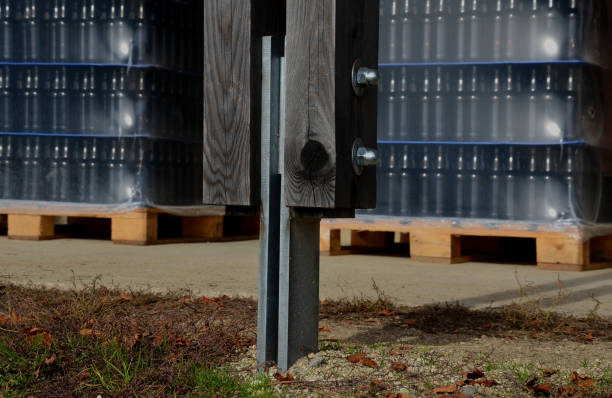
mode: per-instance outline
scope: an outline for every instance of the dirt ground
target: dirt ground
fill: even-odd
[[[10,281],[22,284],[30,282],[47,286],[70,288],[75,284],[88,284],[98,275],[103,285],[121,288],[145,288],[158,292],[188,288],[196,294],[212,296],[228,294],[253,298],[257,296],[258,241],[215,243],[178,244],[143,247],[114,245],[108,241],[84,240],[60,240],[40,242],[15,241],[0,237],[0,281]],[[612,269],[581,273],[541,271],[532,265],[472,263],[449,265],[422,263],[403,257],[357,255],[359,256],[321,257],[321,279],[320,290],[322,299],[335,299],[364,295],[373,297],[372,280],[398,304],[414,306],[443,302],[460,302],[470,307],[481,308],[501,306],[523,298],[540,299],[543,307],[585,316],[595,309],[599,315],[612,316]]]
[[[91,285],[83,290],[61,291],[0,284],[0,397],[66,397],[186,396],[223,397],[525,397],[558,397],[609,398],[612,393],[612,320],[596,316],[578,318],[545,311],[537,302],[525,302],[496,309],[473,310],[457,305],[397,306],[379,290],[375,300],[358,297],[321,303],[319,352],[302,358],[286,373],[279,373],[273,365],[262,374],[257,372],[255,362],[256,302],[247,299],[199,296],[183,291],[165,295],[107,289]]]

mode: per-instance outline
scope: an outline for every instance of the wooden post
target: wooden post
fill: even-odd
[[[370,208],[376,205],[375,168],[356,173],[353,161],[353,148],[358,141],[366,148],[376,148],[377,104],[377,89],[359,91],[354,85],[353,75],[355,64],[376,68],[378,56],[378,22],[379,2],[375,0],[287,0],[285,121],[280,134],[283,151],[280,163],[283,170],[283,191],[282,203],[289,207],[281,210],[278,365],[280,370],[287,370],[297,359],[317,349],[318,341],[319,274],[319,240],[320,218],[324,216],[353,217],[355,208]]]
[[[260,172],[261,84],[261,50],[262,36],[283,34],[285,19],[279,16],[284,15],[284,0],[205,0],[204,6],[204,114],[203,203],[213,205],[246,206],[259,206]]]
[[[375,184],[376,170],[371,168],[358,177],[353,171],[352,150],[355,139],[360,138],[367,148],[376,148],[377,108],[377,92],[375,88],[366,90],[361,97],[354,94],[351,76],[354,64],[358,59],[363,66],[376,67],[378,59],[378,24],[379,2],[375,0],[289,0],[287,4],[287,102],[286,119],[287,141],[285,148],[287,204],[292,207],[328,209],[374,208],[376,203]]]

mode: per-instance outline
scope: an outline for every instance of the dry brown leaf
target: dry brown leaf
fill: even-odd
[[[365,353],[357,353],[359,354],[355,354],[347,356],[347,360],[352,363],[357,363],[364,359],[366,355]]]
[[[390,355],[399,355],[399,353],[392,348],[388,351],[389,356]]]
[[[385,397],[388,398],[413,398],[409,395],[404,393],[392,393],[394,394],[389,394]]]
[[[45,359],[45,363],[46,365],[50,365],[55,363],[57,359],[55,355],[53,355],[50,357]]]
[[[320,303],[320,305],[327,305],[329,304],[328,300],[322,300]]]
[[[52,342],[52,337],[50,333],[44,329],[36,327],[28,328],[22,330],[22,333],[27,336],[27,341],[30,342],[36,338],[41,338],[47,346],[50,346]]]
[[[16,325],[19,324],[22,318],[21,315],[13,310],[12,309],[10,316],[12,323]]]
[[[532,377],[526,384],[526,387],[530,389],[533,389],[535,386],[537,382],[537,378],[536,377]]]
[[[392,366],[393,370],[398,372],[403,371],[404,371],[408,368],[407,367],[405,364],[401,363],[393,363]]]
[[[543,377],[549,377],[557,373],[557,371],[552,369],[547,369],[542,371]]]
[[[363,365],[372,368],[378,368],[379,365],[373,360],[369,358],[362,358],[359,362]]]
[[[126,293],[122,292],[120,294],[120,299],[125,301],[129,301],[133,300],[133,296],[130,295]]]
[[[192,344],[192,342],[187,339],[183,337],[176,337],[175,342],[176,346],[180,347],[185,346],[191,346]]]
[[[10,321],[10,318],[7,316],[3,316],[5,315],[0,314],[0,325],[4,324]]]
[[[414,319],[405,319],[404,318],[403,323],[407,325],[412,325],[416,324],[416,320]]]
[[[386,309],[384,310],[378,311],[377,314],[379,316],[392,316],[397,314],[397,311],[392,310],[388,310]]]
[[[90,377],[90,373],[86,372],[83,372],[76,376],[77,381],[80,382],[89,378]]]
[[[82,336],[93,336],[94,332],[93,329],[89,328],[83,328],[85,329],[81,329],[80,334]]]
[[[584,335],[584,340],[589,341],[589,342],[593,341],[594,338],[592,333],[588,333],[585,337]]]
[[[548,383],[542,383],[542,384],[535,385],[533,389],[534,393],[547,394],[549,394],[552,388],[552,385]]]
[[[330,328],[326,326],[322,326],[318,328],[319,332],[331,332]]]
[[[457,392],[458,390],[457,386],[455,385],[449,385],[447,386],[437,387],[433,389],[433,392],[437,394],[453,394]]]
[[[563,386],[558,389],[557,396],[560,397],[570,397],[574,396],[577,392],[578,391],[574,388],[570,386]]]
[[[374,318],[369,318],[365,320],[366,322],[375,323],[380,323],[381,321],[380,319]]]
[[[484,377],[484,373],[480,370],[476,368],[475,367],[472,371],[466,372],[463,373],[463,378],[466,380],[475,380]]]
[[[475,383],[482,385],[485,387],[489,388],[498,384],[496,380],[490,379],[484,379],[482,380],[476,380]]]
[[[278,372],[277,371],[274,375],[274,378],[278,381],[282,383],[285,383],[290,382],[294,380],[294,378],[290,373],[286,373],[286,375],[284,375]]]

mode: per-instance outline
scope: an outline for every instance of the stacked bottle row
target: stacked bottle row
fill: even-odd
[[[202,77],[155,69],[129,69],[121,67],[11,66],[0,66],[0,132],[19,132],[26,133],[125,136],[145,136],[183,140],[201,141],[202,123]]]
[[[603,116],[602,106],[603,100],[601,68],[584,64],[535,64],[531,65],[487,65],[428,67],[402,67],[384,68],[382,72],[383,79],[379,87],[379,140],[498,142],[561,142],[578,140],[596,142],[601,133]]]
[[[201,172],[202,152],[200,147],[184,143],[161,140],[130,138],[90,138],[0,135],[0,200],[17,200],[106,204],[169,205],[195,205],[201,203],[202,178]]]
[[[102,63],[109,64],[150,65],[200,73],[202,69],[202,51],[193,51],[202,48],[203,34],[203,22],[200,2],[191,0],[0,0],[0,62]]]
[[[599,166],[595,151],[584,145],[574,146],[556,146],[438,145],[425,144],[421,145],[379,145],[382,161],[378,167],[378,207],[369,214],[421,217],[451,217],[538,221],[546,222],[577,219],[596,222],[607,221],[602,219],[606,200],[602,193],[609,190]]]
[[[493,62],[549,60],[567,60],[582,59],[596,62],[600,55],[598,49],[607,25],[607,12],[603,1],[557,0],[382,0],[380,21],[381,31],[380,59],[382,63],[475,62]]]

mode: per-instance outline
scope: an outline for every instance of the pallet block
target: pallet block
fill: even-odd
[[[94,221],[98,219],[109,219],[111,240],[117,244],[145,245],[161,243],[172,243],[250,239],[257,237],[259,226],[259,218],[253,216],[235,217],[228,229],[227,216],[219,215],[180,217],[180,230],[176,238],[160,238],[159,233],[163,227],[159,217],[167,213],[154,209],[139,209],[126,213],[101,213],[69,212],[63,211],[53,214],[53,210],[43,210],[44,214],[34,214],[39,211],[28,209],[27,214],[21,214],[17,211],[8,214],[8,223],[7,234],[9,239],[32,240],[44,240],[68,237],[69,235],[58,233],[55,222],[57,216],[67,216],[67,225],[74,225],[84,223],[86,227],[92,226],[87,230],[94,230],[99,227]]]
[[[453,264],[471,261],[485,261],[497,258],[502,253],[508,238],[521,238],[525,240],[533,241],[538,268],[548,270],[581,271],[612,267],[612,227],[592,229],[586,226],[574,226],[562,227],[519,223],[465,222],[437,221],[400,218],[388,218],[367,217],[350,220],[344,219],[335,219],[323,220],[321,224],[321,250],[333,255],[371,253],[371,248],[388,249],[395,243],[389,241],[390,234],[400,233],[399,243],[409,242],[410,257],[418,261]],[[351,244],[348,248],[341,245],[341,230],[351,230]]]

